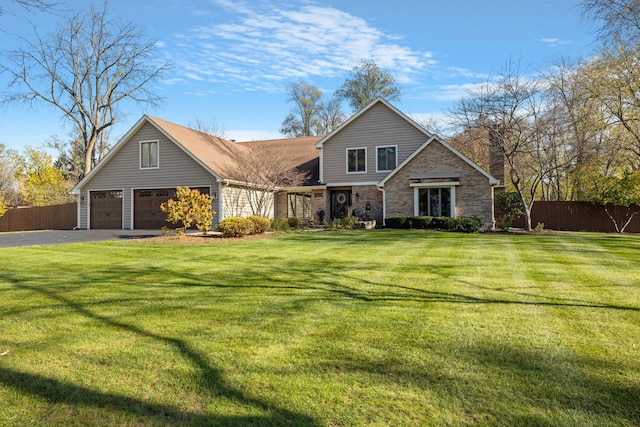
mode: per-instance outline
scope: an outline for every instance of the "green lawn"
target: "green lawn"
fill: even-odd
[[[191,246],[133,242],[117,242],[0,249],[0,426],[98,425],[306,425],[310,426],[411,425],[535,425],[539,426],[640,425],[640,237],[579,233],[560,236],[381,231],[357,231],[298,234],[253,241]]]

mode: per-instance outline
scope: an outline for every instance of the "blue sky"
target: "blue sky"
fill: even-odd
[[[486,81],[489,75],[498,73],[510,57],[532,72],[546,68],[559,56],[588,56],[595,48],[594,37],[581,17],[578,0],[531,1],[517,0],[453,0],[443,1],[421,0],[283,0],[109,0],[111,16],[133,21],[143,28],[147,36],[158,41],[159,55],[174,63],[173,69],[152,89],[165,99],[159,108],[142,111],[138,106],[127,105],[120,123],[111,131],[110,138],[114,143],[145,113],[184,125],[200,120],[216,122],[230,139],[243,140],[278,138],[280,125],[292,106],[286,102],[286,86],[293,81],[302,80],[319,87],[327,99],[340,86],[360,59],[371,59],[395,76],[401,86],[402,97],[393,104],[414,118],[441,117],[465,94],[464,90]],[[28,145],[38,148],[53,134],[67,140],[70,129],[62,124],[60,112],[41,104],[35,110],[13,105],[0,110],[0,143],[19,150]],[[18,42],[12,34],[31,35],[27,18],[44,34],[62,21],[56,15],[27,13],[9,5],[17,14],[5,13],[0,19],[0,47],[9,48]],[[87,0],[63,2],[69,8],[87,7]],[[0,75],[0,85],[5,86],[7,81]]]

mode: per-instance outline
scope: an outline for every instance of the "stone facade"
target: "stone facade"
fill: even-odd
[[[455,217],[465,216],[481,218],[486,229],[493,228],[494,224],[493,197],[493,188],[490,184],[488,178],[436,140],[426,147],[401,169],[396,172],[384,185],[386,200],[386,216],[411,216],[415,214],[414,199],[415,188],[410,186],[410,180],[412,176],[441,174],[459,176],[458,183],[455,188]]]

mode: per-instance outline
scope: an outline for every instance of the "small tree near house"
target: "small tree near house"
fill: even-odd
[[[176,193],[176,199],[171,199],[161,204],[161,210],[167,214],[167,221],[174,224],[182,223],[181,234],[190,227],[195,224],[199,231],[206,233],[211,229],[211,223],[215,212],[211,210],[211,203],[213,199],[210,195],[201,193],[197,190],[186,187],[178,187]]]

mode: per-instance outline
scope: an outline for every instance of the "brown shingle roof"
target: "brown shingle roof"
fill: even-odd
[[[222,178],[228,178],[230,172],[238,166],[237,156],[249,153],[250,148],[214,136],[172,123],[155,117],[147,116],[151,121],[168,135],[175,141]]]
[[[147,115],[148,119],[195,157],[223,179],[229,179],[232,171],[238,167],[237,156],[247,155],[258,146],[262,149],[272,149],[287,155],[292,165],[297,169],[304,172],[309,172],[309,176],[305,185],[316,185],[319,180],[319,152],[314,145],[321,140],[320,136],[266,140],[259,140],[236,143]]]
[[[320,136],[310,136],[306,137],[289,138],[269,140],[251,141],[238,143],[251,148],[260,146],[263,149],[272,149],[287,155],[294,168],[302,172],[308,172],[307,178],[304,185],[317,185],[320,179],[319,170],[319,151],[314,145],[324,137]]]

